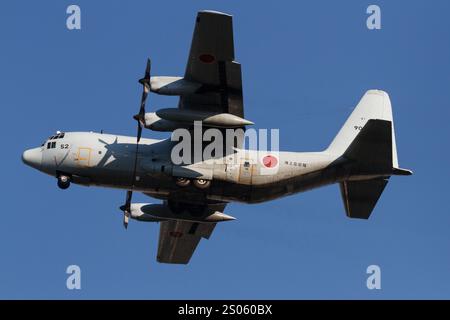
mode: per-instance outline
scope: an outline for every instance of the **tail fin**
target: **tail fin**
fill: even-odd
[[[390,175],[411,175],[411,171],[398,168],[398,162],[392,113],[391,104],[388,94],[384,91],[374,90],[369,90],[363,97],[328,148],[326,152],[350,161],[351,165],[349,179],[340,182],[341,192],[347,216],[353,218],[368,219],[384,189]]]
[[[368,90],[360,101],[334,139],[326,151],[341,157],[347,150],[358,135],[362,130],[369,120],[384,120],[390,122],[391,132],[390,136],[392,152],[392,168],[398,168],[398,162],[395,138],[392,111],[390,99],[386,92],[379,90]]]

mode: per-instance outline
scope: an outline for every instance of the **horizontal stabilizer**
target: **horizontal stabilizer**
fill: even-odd
[[[378,178],[376,179],[358,181],[345,181],[340,183],[341,194],[344,204],[347,216],[351,218],[368,219],[382,193],[389,180],[385,178]]]
[[[393,168],[393,173],[391,174],[395,175],[399,175],[408,176],[413,174],[412,170],[400,168]]]

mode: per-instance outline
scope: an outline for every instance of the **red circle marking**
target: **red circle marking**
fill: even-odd
[[[215,57],[213,55],[209,54],[203,54],[199,56],[200,61],[204,62],[205,63],[211,63],[215,61]]]
[[[263,162],[264,166],[268,168],[272,168],[276,166],[278,162],[277,158],[271,155],[268,155],[263,158]]]
[[[183,233],[176,231],[172,231],[168,234],[171,236],[175,238],[179,238],[182,237]]]

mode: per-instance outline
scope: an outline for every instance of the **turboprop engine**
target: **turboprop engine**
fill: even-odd
[[[188,127],[192,124],[181,123],[183,122],[174,121],[163,119],[156,114],[158,113],[153,112],[149,113],[146,113],[144,118],[145,120],[145,128],[155,131],[170,132],[175,130],[179,128],[190,128]]]
[[[231,216],[209,208],[200,208],[195,206],[182,208],[172,208],[168,205],[164,204],[132,203],[130,207],[130,218],[141,221],[156,222],[168,220],[179,220],[203,223],[208,223],[206,222],[215,223],[225,221],[235,220],[235,218]]]
[[[254,124],[250,121],[229,113],[220,113],[207,111],[172,108],[159,109],[154,113],[145,113],[145,127],[155,131],[173,131],[178,128],[188,128],[194,125],[194,121],[201,121],[203,126],[221,128],[237,128]]]
[[[186,80],[182,77],[164,76],[156,76],[150,78],[150,87],[152,92],[162,95],[177,95],[179,96],[184,95],[193,94],[203,86],[198,83]]]
[[[190,128],[194,123],[194,121],[202,121],[202,126],[221,128],[239,128],[248,125],[253,125],[253,122],[242,118],[232,114],[199,110],[172,108],[165,108],[152,113],[145,113],[145,123],[141,123],[147,128],[156,131],[173,131],[179,128]],[[149,90],[153,92],[162,95],[170,95],[181,96],[192,95],[202,91],[206,90],[201,83],[184,79],[183,77],[165,76],[155,76],[150,78]],[[213,89],[209,88],[209,90],[217,90],[217,88]]]

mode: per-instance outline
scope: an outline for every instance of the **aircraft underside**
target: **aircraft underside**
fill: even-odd
[[[205,203],[205,200],[230,202],[234,201],[246,203],[258,203],[268,201],[285,196],[309,190],[333,183],[338,182],[338,172],[333,167],[327,170],[323,170],[275,182],[259,185],[247,185],[224,181],[214,180],[208,188],[208,190],[200,190],[191,183],[184,187],[178,186],[174,178],[170,177],[154,179],[151,177],[143,179],[140,183],[136,183],[133,188],[129,183],[129,178],[122,181],[116,179],[112,181],[109,179],[103,181],[95,179],[90,180],[90,185],[113,188],[117,188],[142,192],[157,199],[170,200],[189,203]],[[344,177],[344,171],[340,175]]]
[[[139,112],[132,117],[137,121],[137,137],[88,132],[59,132],[49,138],[39,147],[26,150],[21,157],[24,163],[57,179],[57,185],[62,189],[67,189],[71,183],[122,189],[127,190],[124,205],[120,206],[124,228],[128,227],[129,219],[160,223],[157,261],[167,263],[188,263],[201,239],[210,237],[217,223],[235,219],[224,212],[227,202],[259,203],[339,182],[346,215],[351,218],[368,219],[391,176],[413,174],[410,170],[399,168],[390,97],[386,92],[379,90],[368,90],[327,149],[319,152],[272,152],[262,148],[254,148],[250,153],[243,152],[243,134],[253,122],[244,117],[241,66],[235,57],[233,39],[232,16],[214,11],[202,11],[197,14],[191,46],[184,76],[151,76],[151,62],[148,58],[144,76],[139,82],[143,89]],[[141,138],[143,129],[167,132],[189,134],[183,141],[192,142],[194,151],[198,142],[200,146],[200,161],[194,152],[193,161],[177,161],[173,151],[176,146],[171,139],[159,140]],[[203,157],[203,135],[195,136],[198,123],[208,129],[211,136],[205,141],[212,141],[212,132],[220,135],[214,135],[214,141],[223,141],[228,148],[217,156],[220,162],[211,165],[208,161],[215,158]],[[179,96],[178,107],[146,112],[145,105],[150,91],[157,94]],[[161,200],[161,203],[133,203],[132,196],[136,191]],[[223,134],[230,130],[242,132],[228,144]],[[191,152],[191,146],[182,152],[182,158]]]

